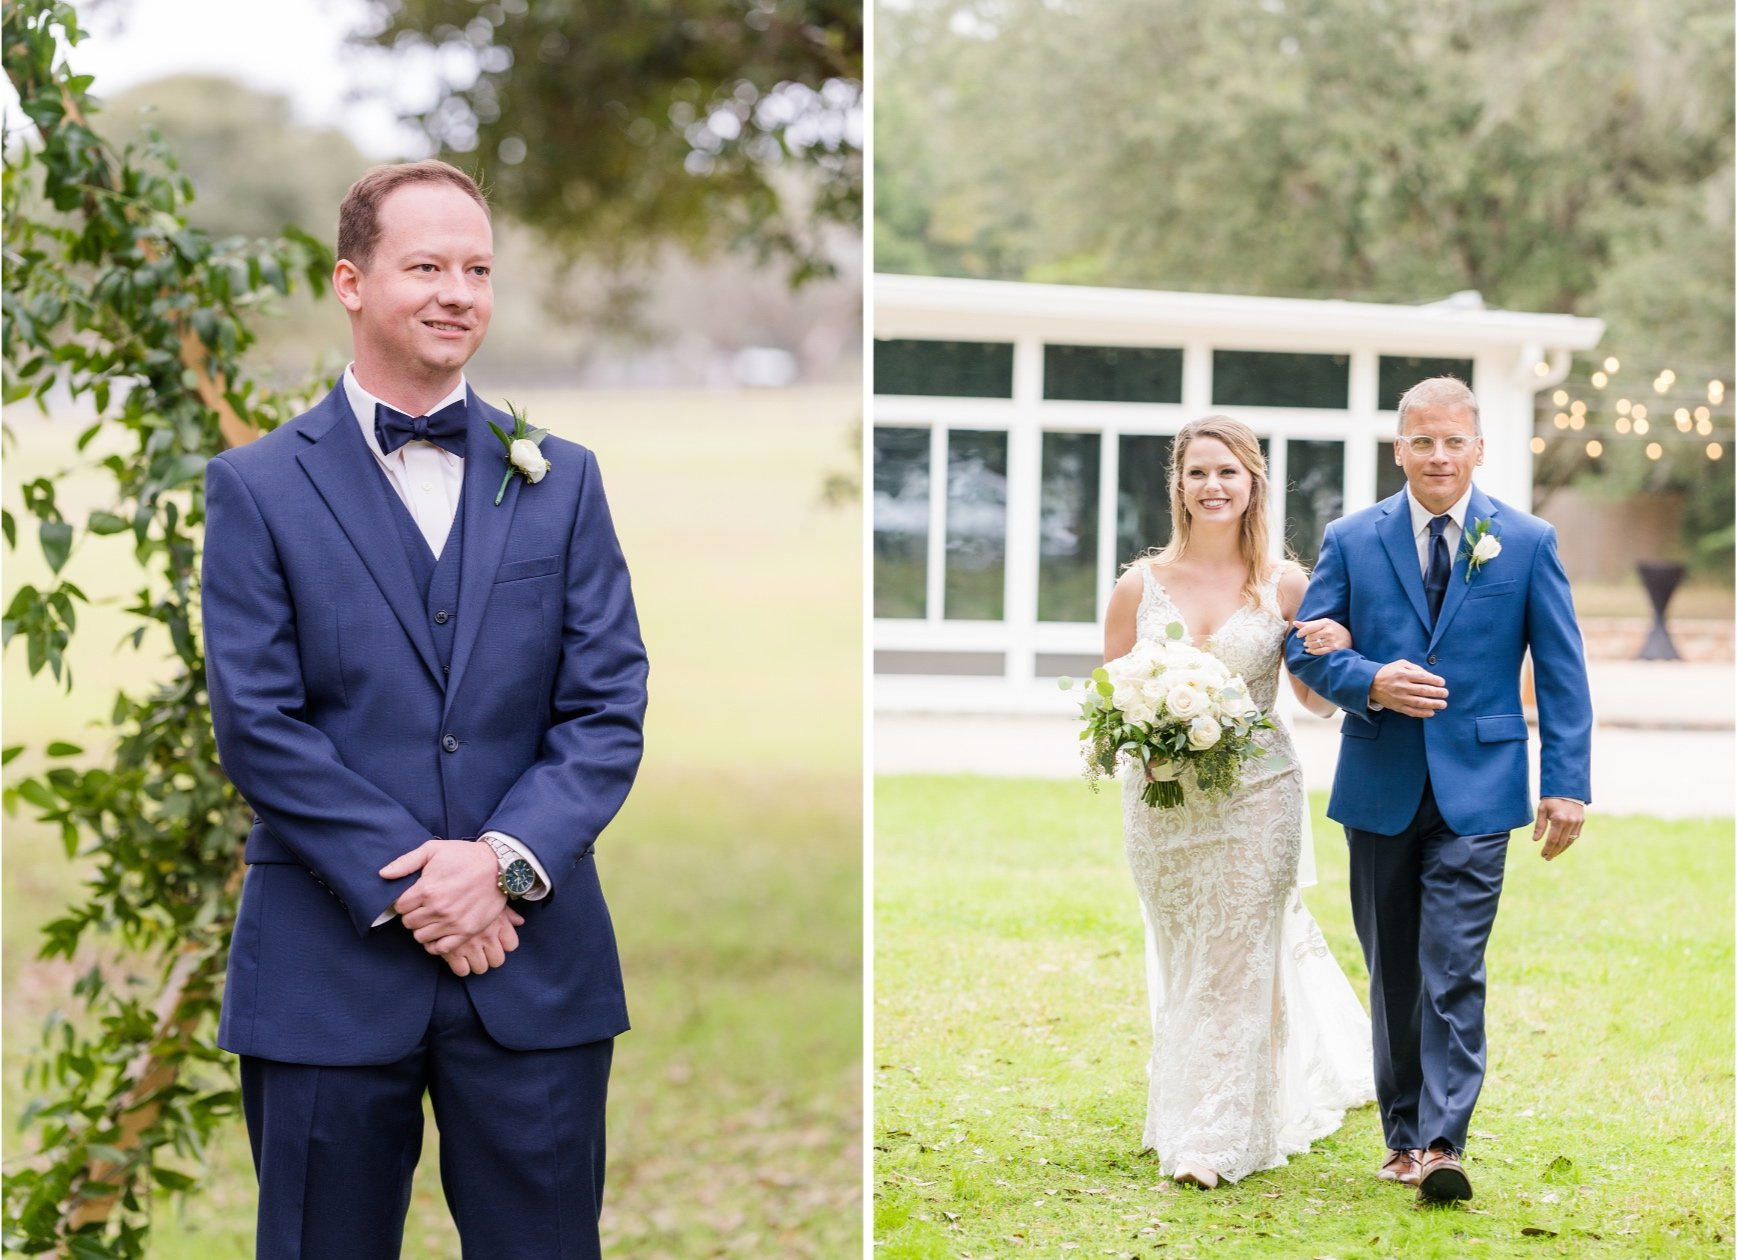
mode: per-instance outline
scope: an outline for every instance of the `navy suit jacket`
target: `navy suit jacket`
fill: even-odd
[[[553,468],[535,487],[514,476],[499,507],[493,501],[506,465],[486,419],[511,430],[511,417],[469,395],[460,585],[448,676],[444,673],[385,485],[340,385],[311,410],[249,445],[218,455],[207,467],[202,607],[211,710],[223,768],[257,815],[244,854],[249,867],[234,932],[218,1038],[225,1050],[287,1062],[336,1065],[390,1062],[411,1051],[426,1030],[443,961],[426,953],[399,922],[370,926],[416,878],[384,881],[378,869],[431,837],[475,837],[493,828],[524,841],[551,876],[550,896],[514,904],[527,920],[504,966],[464,981],[488,1033],[510,1049],[547,1049],[609,1038],[628,1027],[617,953],[591,849],[624,800],[640,763],[647,668],[627,575],[591,452],[550,435],[541,447]]]
[[[1444,821],[1460,836],[1508,831],[1531,822],[1526,725],[1520,694],[1521,660],[1531,651],[1541,742],[1541,794],[1590,801],[1591,708],[1582,641],[1551,525],[1491,498],[1473,486],[1466,513],[1466,527],[1487,519],[1502,551],[1467,578],[1466,547],[1459,548],[1439,616],[1432,628],[1405,491],[1329,525],[1297,619],[1332,618],[1349,628],[1353,647],[1315,657],[1305,652],[1297,634],[1287,640],[1286,663],[1297,677],[1344,710],[1340,751],[1328,813],[1344,826],[1394,836],[1411,824],[1428,778]],[[1445,678],[1448,708],[1425,720],[1367,707],[1370,686],[1380,666],[1402,658]]]

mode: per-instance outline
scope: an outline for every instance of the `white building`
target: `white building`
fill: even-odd
[[[1123,564],[1169,537],[1167,463],[1170,438],[1191,418],[1225,412],[1251,425],[1267,448],[1273,520],[1285,522],[1285,539],[1273,543],[1312,563],[1326,522],[1395,492],[1404,480],[1391,455],[1397,397],[1419,379],[1449,372],[1467,381],[1479,396],[1487,457],[1477,481],[1488,493],[1530,507],[1534,395],[1564,379],[1571,352],[1594,347],[1604,328],[1599,319],[1486,310],[1475,293],[1420,307],[882,275],[874,278],[873,524],[875,705],[890,711],[1055,711],[1065,706],[1054,678],[1085,673],[1100,660],[1103,609]]]

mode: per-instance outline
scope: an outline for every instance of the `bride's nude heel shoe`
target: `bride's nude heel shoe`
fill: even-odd
[[[1179,1185],[1189,1185],[1204,1190],[1215,1189],[1220,1179],[1215,1171],[1200,1165],[1184,1161],[1179,1163],[1172,1175],[1172,1181]]]

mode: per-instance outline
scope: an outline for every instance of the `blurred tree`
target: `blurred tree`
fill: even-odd
[[[179,170],[192,181],[196,196],[185,210],[189,223],[214,235],[272,236],[287,223],[299,224],[326,240],[335,235],[336,208],[350,185],[370,163],[344,133],[334,128],[307,126],[294,118],[288,99],[221,76],[184,73],[127,89],[105,100],[105,115],[112,142],[121,147],[144,140],[147,128],[155,128],[176,157]]]
[[[431,50],[445,84],[438,98],[414,118],[447,155],[477,154],[498,204],[533,227],[569,257],[614,263],[642,259],[658,245],[674,242],[696,251],[743,246],[788,261],[793,284],[834,271],[821,236],[825,224],[860,225],[862,172],[860,128],[862,17],[858,0],[516,0],[370,0],[376,22],[360,39],[403,53]]]
[[[1419,0],[1227,0],[1207,6],[1183,0],[903,0],[878,11],[876,75],[877,203],[876,268],[1095,284],[1413,302],[1476,288],[1491,306],[1597,315],[1608,321],[1607,352],[1700,379],[1731,378],[1733,336],[1733,10],[1727,0],[1487,0],[1450,6]],[[1697,495],[1687,520],[1712,519],[1730,498],[1729,459],[1712,478],[1697,446],[1692,459],[1657,461],[1631,475],[1650,486],[1662,476]],[[885,143],[885,136],[915,137],[907,150]]]

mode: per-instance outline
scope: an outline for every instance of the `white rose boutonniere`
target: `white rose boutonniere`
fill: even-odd
[[[1475,574],[1485,565],[1499,556],[1502,549],[1499,535],[1491,532],[1491,521],[1486,518],[1474,522],[1465,532],[1462,541],[1462,549],[1467,561],[1465,573],[1465,582],[1470,583]]]
[[[553,467],[541,454],[539,447],[549,431],[530,426],[526,414],[509,402],[507,406],[514,419],[514,428],[510,434],[489,420],[489,428],[503,444],[507,468],[494,501],[497,507],[502,501],[507,487],[514,475],[521,475],[532,485],[539,483]]]

